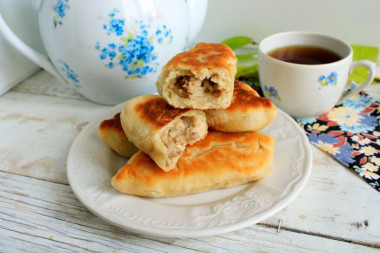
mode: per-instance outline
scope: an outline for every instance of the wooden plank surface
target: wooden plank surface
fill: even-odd
[[[10,92],[0,98],[0,129],[1,133],[0,140],[0,165],[2,170],[58,182],[67,183],[65,172],[67,155],[71,145],[76,136],[79,132],[93,117],[109,108],[107,107],[98,105],[82,100],[75,100],[50,96],[40,95],[33,95],[25,93],[15,92]]]
[[[92,214],[78,202],[68,185],[51,182],[4,172],[0,172],[0,230],[0,247],[14,248],[20,251],[33,252],[72,251],[111,252],[117,250],[140,252],[154,251],[163,252],[245,252],[260,251],[283,252],[335,252],[339,249],[345,252],[351,251],[364,252],[375,252],[375,249],[355,244],[348,244],[341,241],[313,235],[309,235],[295,231],[289,231],[259,224],[235,232],[213,237],[190,239],[163,238],[135,235],[106,223]]]
[[[131,234],[104,222],[90,213],[76,199],[67,183],[66,170],[66,158],[72,142],[84,126],[93,118],[111,107],[93,103],[84,99],[70,87],[59,83],[44,71],[40,71],[8,93],[0,98],[0,161],[1,180],[0,217],[2,221],[0,228],[0,245],[6,248],[19,245],[16,250],[38,252],[61,250],[100,251],[110,249],[142,252],[152,250],[191,252],[195,251],[218,252],[246,252],[254,250],[277,252],[302,252],[306,251],[311,252],[370,252],[380,249],[380,202],[379,193],[346,168],[342,166],[331,157],[313,146],[313,169],[309,182],[299,196],[285,209],[268,219],[254,226],[225,235],[198,239],[175,239],[153,238]],[[380,88],[373,86],[368,89],[370,93],[378,97]]]
[[[43,70],[40,70],[34,74],[29,78],[22,82],[11,90],[30,94],[45,95],[65,98],[81,100],[87,100],[83,96],[76,92],[74,88],[68,84],[64,84],[59,82],[50,74]]]

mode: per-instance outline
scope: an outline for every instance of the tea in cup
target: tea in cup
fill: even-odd
[[[317,116],[328,111],[341,101],[358,93],[366,87],[373,81],[375,74],[375,63],[367,60],[353,61],[353,50],[349,44],[337,38],[319,33],[309,32],[285,32],[270,36],[261,41],[259,45],[259,74],[261,86],[265,96],[273,101],[275,105],[293,117],[297,118]],[[355,88],[345,93],[348,89],[348,85],[347,81],[350,74],[357,66],[363,66],[367,68],[369,73],[367,80]]]

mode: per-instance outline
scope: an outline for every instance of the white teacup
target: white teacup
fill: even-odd
[[[33,0],[34,6],[39,12],[39,25],[47,56],[41,54],[30,48],[17,38],[5,23],[0,13],[0,31],[8,41],[33,61],[48,71],[61,81],[74,87],[77,91],[90,100],[100,103],[114,105],[138,95],[157,92],[155,84],[162,67],[176,54],[184,50],[199,31],[204,21],[207,8],[207,0],[189,0],[185,1],[171,0],[106,0]]]
[[[317,116],[328,111],[341,101],[360,92],[373,81],[375,74],[375,63],[365,60],[352,62],[353,52],[351,46],[347,43],[339,39],[329,36],[317,33],[309,32],[285,32],[270,36],[261,41],[259,45],[259,76],[262,89],[265,96],[273,101],[276,106],[296,118]],[[317,64],[305,64],[293,63],[277,59],[268,54],[279,48],[289,47],[292,46],[309,46],[322,48],[333,52],[342,58],[329,63]],[[367,68],[369,72],[367,80],[356,88],[344,93],[347,89],[347,82],[349,74],[358,66],[363,66]]]

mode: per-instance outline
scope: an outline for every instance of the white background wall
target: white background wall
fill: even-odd
[[[239,35],[248,35],[258,42],[268,35],[279,32],[293,30],[304,30],[320,32],[336,36],[341,38],[352,44],[372,45],[380,47],[380,0],[209,0],[208,13],[205,24],[195,41],[219,42],[228,37]]]

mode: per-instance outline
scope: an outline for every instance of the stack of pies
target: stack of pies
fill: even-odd
[[[213,189],[230,187],[262,179],[272,171],[275,143],[273,138],[258,132],[272,122],[278,113],[275,105],[268,99],[261,97],[250,86],[235,80],[237,58],[229,47],[221,44],[207,43],[199,43],[193,48],[174,57],[164,66],[156,84],[159,95],[142,95],[128,101],[122,111],[112,119],[104,120],[99,126],[98,135],[110,148],[120,155],[130,158],[111,180],[112,187],[123,193],[149,197],[163,197],[181,195],[206,191]]]

